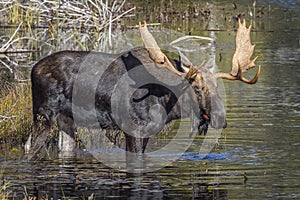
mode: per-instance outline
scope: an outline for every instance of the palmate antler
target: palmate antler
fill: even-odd
[[[184,68],[185,72],[181,72],[176,69],[172,64],[167,57],[161,50],[157,44],[151,33],[148,31],[146,22],[145,22],[143,27],[141,23],[139,23],[139,28],[142,40],[144,45],[148,52],[150,57],[157,65],[157,66],[162,68],[165,67],[169,69],[171,71],[180,76],[184,77],[188,79],[196,75],[198,71],[196,68],[191,65],[190,68]]]
[[[232,62],[232,68],[230,73],[222,73],[224,72],[214,74],[214,78],[222,78],[230,80],[240,80],[243,82],[250,84],[255,84],[257,81],[260,74],[260,67],[259,65],[256,75],[251,81],[241,75],[255,66],[256,57],[252,60],[250,59],[253,53],[255,45],[251,44],[250,36],[251,26],[247,29],[245,19],[242,24],[239,19],[239,25],[236,36],[236,47]],[[166,56],[160,49],[155,40],[147,28],[146,21],[143,27],[140,22],[139,26],[141,37],[145,47],[147,50],[151,59],[160,67],[165,67],[179,76],[183,76],[187,79],[194,78],[194,79],[199,78],[198,69],[193,66],[189,61],[186,63],[189,63],[189,68],[183,67],[184,72],[178,71],[172,64]]]
[[[242,24],[240,20],[239,21],[239,25],[236,36],[236,47],[232,62],[232,68],[230,73],[219,73],[215,74],[216,78],[223,78],[231,80],[240,80],[246,83],[251,84],[255,84],[257,81],[260,74],[260,65],[258,68],[257,72],[255,76],[252,80],[248,80],[248,79],[242,76],[242,73],[246,72],[247,70],[252,68],[255,67],[255,62],[257,58],[256,56],[253,60],[250,59],[253,53],[255,45],[252,45],[251,42],[250,37],[251,25],[247,29],[245,19]]]

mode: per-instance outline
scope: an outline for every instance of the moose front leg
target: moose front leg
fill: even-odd
[[[139,138],[126,134],[125,133],[126,145],[126,168],[135,173],[139,173],[144,170],[146,166],[145,165],[144,154],[146,146],[148,142],[149,138]]]
[[[76,146],[75,135],[74,137],[75,127],[74,122],[72,118],[64,115],[60,115],[57,117],[57,121],[59,130],[59,141],[58,139],[59,156],[65,157],[67,156],[68,157],[73,156]]]
[[[52,122],[51,120],[47,120],[42,117],[37,117],[37,115],[35,115],[34,125],[33,125],[32,129],[32,133],[30,134],[28,139],[24,146],[25,150],[25,152],[29,160],[39,160],[44,158],[48,155],[49,156],[47,147],[46,142],[49,139],[51,131]]]
[[[136,153],[144,153],[148,142],[149,138],[139,138],[129,135],[125,133],[126,145],[126,151]]]

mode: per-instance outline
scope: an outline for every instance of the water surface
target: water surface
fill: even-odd
[[[255,54],[259,56],[257,63],[263,66],[261,76],[256,85],[247,85],[240,82],[224,81],[226,92],[227,114],[228,127],[223,131],[217,147],[203,159],[199,159],[197,152],[198,139],[191,148],[177,160],[170,165],[157,171],[136,175],[131,175],[108,168],[84,152],[79,152],[76,159],[68,160],[55,159],[50,161],[28,162],[16,157],[14,159],[2,157],[0,161],[3,179],[8,182],[12,197],[15,195],[21,199],[25,187],[30,195],[40,197],[47,196],[55,199],[65,197],[69,199],[85,199],[93,193],[97,199],[104,198],[127,199],[231,199],[277,199],[300,198],[300,101],[299,85],[300,81],[300,44],[299,34],[300,30],[299,1],[258,1],[257,6],[265,6],[265,14],[258,18],[252,20],[254,30],[251,35],[256,47]],[[214,32],[216,39],[216,61],[221,71],[228,71],[234,47],[234,27],[230,25],[226,26],[220,23],[220,27],[210,27],[227,30]],[[223,6],[231,12],[232,6],[230,1],[219,1],[215,4],[218,8]],[[247,1],[243,1],[237,5],[247,10],[253,5]],[[202,29],[199,34],[208,32]],[[266,12],[270,7],[271,13]]]

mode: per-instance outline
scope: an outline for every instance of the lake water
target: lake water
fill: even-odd
[[[256,44],[255,55],[259,55],[257,62],[263,67],[260,78],[256,85],[248,85],[240,82],[224,81],[226,94],[227,116],[228,127],[223,130],[218,146],[202,160],[197,155],[196,146],[201,144],[196,140],[192,147],[177,160],[165,167],[157,171],[134,175],[116,170],[112,170],[84,151],[78,151],[76,158],[70,160],[66,159],[56,159],[48,161],[30,162],[17,157],[15,159],[3,157],[0,160],[0,168],[2,172],[2,176],[9,184],[10,195],[22,199],[25,186],[29,195],[39,197],[75,199],[87,199],[92,193],[97,200],[103,198],[110,199],[287,199],[300,199],[300,92],[299,88],[300,82],[300,3],[296,1],[281,1],[257,1],[257,9],[265,6],[263,15],[252,21],[254,31],[251,35],[252,41]],[[227,31],[215,31],[216,43],[216,63],[221,71],[228,71],[234,47],[234,27],[221,24],[213,28]],[[232,1],[221,1],[213,4],[219,8],[223,6],[228,10],[232,9]],[[247,11],[252,7],[252,3],[242,2],[236,4]],[[205,31],[201,29],[198,34],[211,34],[212,31]]]

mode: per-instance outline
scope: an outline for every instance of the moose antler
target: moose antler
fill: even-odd
[[[243,73],[252,68],[255,67],[255,62],[257,58],[256,56],[253,60],[250,59],[253,53],[255,45],[252,45],[251,42],[250,37],[251,25],[247,29],[245,19],[242,24],[240,20],[239,21],[239,25],[236,36],[236,47],[232,62],[232,68],[230,73],[218,73],[216,74],[216,78],[223,78],[231,80],[240,80],[246,83],[251,84],[255,84],[257,81],[260,74],[260,65],[258,68],[257,72],[255,76],[252,80],[249,80],[241,75]]]
[[[184,76],[188,79],[190,76],[194,76],[197,72],[196,73],[196,68],[190,67],[190,70],[187,71],[185,68],[185,73],[178,71],[172,64],[167,57],[161,50],[153,37],[149,31],[148,31],[146,22],[144,22],[144,26],[143,27],[141,23],[139,23],[139,28],[142,40],[144,45],[148,52],[150,57],[154,62],[158,64],[157,66],[160,67],[165,67],[169,69],[171,71],[180,76]]]

